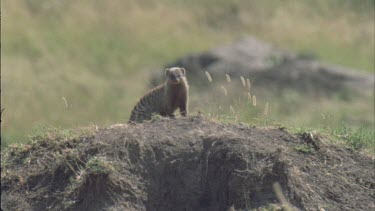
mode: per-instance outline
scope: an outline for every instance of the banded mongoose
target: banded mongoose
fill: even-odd
[[[183,116],[187,116],[188,112],[188,101],[189,89],[186,77],[186,72],[185,68],[175,67],[165,69],[165,75],[166,79],[165,83],[154,88],[147,92],[138,102],[133,109],[130,117],[129,122],[142,122],[146,120],[150,120],[153,114],[158,114],[164,116],[174,117],[174,113],[179,107],[180,114]]]

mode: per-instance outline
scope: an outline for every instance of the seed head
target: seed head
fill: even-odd
[[[252,100],[253,106],[256,106],[256,96],[254,94]]]
[[[209,82],[212,82],[212,80],[211,76],[208,71],[205,71],[206,76]]]
[[[221,88],[223,91],[225,96],[227,96],[227,91],[224,86],[221,86]]]
[[[231,82],[231,79],[229,75],[227,73],[226,75],[226,79],[228,83]]]
[[[246,87],[246,83],[244,77],[241,76],[240,78],[243,86]]]

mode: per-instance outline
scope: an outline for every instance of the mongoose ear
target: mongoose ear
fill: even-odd
[[[183,68],[181,68],[182,72],[185,77],[186,74],[186,70]]]
[[[165,70],[165,75],[168,76],[170,72],[170,70],[171,69],[167,68]]]

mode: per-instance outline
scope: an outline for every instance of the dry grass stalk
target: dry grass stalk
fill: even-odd
[[[221,86],[221,90],[222,89],[225,96],[227,96],[227,91],[225,87],[223,86]]]
[[[257,96],[253,95],[252,100],[253,106],[256,106],[256,97]]]
[[[211,76],[208,71],[205,71],[206,76],[209,82],[212,82],[212,80]]]
[[[240,78],[243,86],[246,87],[246,83],[244,77],[241,76]]]
[[[68,104],[66,98],[64,97],[62,97],[63,102],[64,101],[66,108],[68,108]]]
[[[231,104],[230,107],[230,112],[234,114],[235,112],[233,107],[232,106]]]
[[[228,83],[231,82],[231,79],[229,75],[227,73],[226,75],[226,79]]]
[[[277,198],[282,205],[285,210],[287,211],[291,211],[291,207],[285,196],[282,191],[282,189],[279,183],[277,182],[276,181],[273,185],[273,189],[275,193]]]
[[[266,115],[266,117],[269,113],[270,112],[269,108],[269,104],[267,101],[264,109],[264,115]]]

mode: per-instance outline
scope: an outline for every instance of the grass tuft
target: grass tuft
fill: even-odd
[[[313,149],[310,145],[298,145],[300,146],[295,146],[294,149],[300,152],[305,154],[309,154],[312,153]]]
[[[371,130],[363,128],[363,127],[355,129],[351,128],[344,124],[341,124],[337,129],[333,130],[332,134],[343,140],[352,148],[356,150],[364,150],[366,149],[373,153],[375,153],[375,134],[374,130]]]

